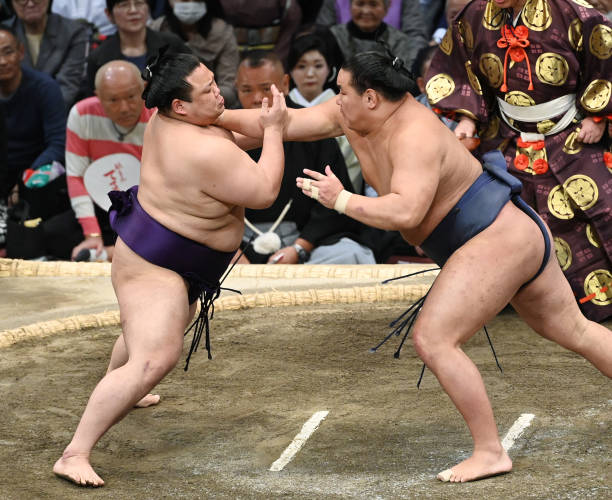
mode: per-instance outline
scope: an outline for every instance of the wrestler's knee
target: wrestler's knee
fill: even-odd
[[[175,355],[168,353],[164,353],[162,354],[149,356],[141,361],[143,383],[148,386],[153,386],[163,379],[176,365],[179,359],[180,355]]]
[[[442,346],[440,340],[435,338],[429,331],[418,327],[413,330],[412,342],[417,354],[425,364],[430,364],[436,357],[437,353],[441,350]]]

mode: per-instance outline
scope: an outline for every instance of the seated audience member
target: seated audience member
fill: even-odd
[[[265,233],[275,226],[273,234],[265,234],[248,247],[241,262],[264,263],[352,264],[375,263],[372,251],[357,242],[355,233],[360,227],[345,216],[324,207],[313,199],[305,196],[296,185],[296,177],[301,175],[304,168],[323,172],[328,164],[347,190],[353,190],[341,153],[335,140],[327,139],[313,142],[284,142],[285,167],[279,196],[270,208],[261,210],[246,209],[247,228],[245,232],[245,242],[255,233]],[[264,97],[272,98],[271,89],[272,83],[286,95],[289,89],[289,75],[285,74],[281,62],[274,53],[252,51],[239,65],[237,80],[238,97],[243,108],[260,108]],[[248,152],[256,162],[261,153],[261,149]],[[296,106],[288,97],[287,106]],[[282,214],[290,202],[288,210],[283,219]]]
[[[151,19],[156,19],[162,15],[168,0],[147,0],[149,5]]]
[[[14,14],[10,8],[7,4],[7,0],[0,0],[0,22],[12,18]]]
[[[59,83],[48,75],[20,64],[24,57],[25,47],[8,27],[0,26],[0,101],[4,108],[6,120],[7,161],[0,175],[0,199],[7,200],[10,196],[13,204],[27,205],[28,210],[24,212],[28,219],[40,218],[44,221],[69,208],[64,167],[64,156],[66,115]],[[11,234],[9,230],[7,245],[11,242]],[[41,248],[41,256],[47,253]]]
[[[25,47],[25,52],[23,64],[50,75],[59,83],[65,104],[66,111],[76,101],[85,71],[85,63],[88,50],[90,35],[88,27],[78,22],[50,12],[50,0],[9,0],[15,13],[15,18],[7,23]]]
[[[146,0],[106,0],[106,14],[117,28],[117,32],[102,42],[100,46],[91,53],[87,60],[87,78],[85,94],[88,96],[93,95],[95,88],[95,76],[98,69],[107,62],[114,60],[126,60],[133,63],[142,71],[146,65],[147,58],[158,53],[159,49],[164,46],[169,46],[170,51],[191,53],[190,49],[184,44],[180,38],[172,33],[163,33],[147,28],[147,22],[149,18],[149,6]]]
[[[99,34],[105,37],[116,33],[116,28],[105,13],[106,0],[52,0],[52,12],[73,20],[83,20],[93,25]]]
[[[255,3],[242,0],[221,0],[221,4],[225,14],[226,21],[233,25],[239,48],[242,53],[253,50],[274,50],[285,66],[292,37],[301,25],[302,15],[299,3],[295,0],[259,0]]]
[[[302,11],[302,25],[311,24],[315,22],[318,14],[322,6],[323,0],[298,0]]]
[[[344,60],[347,60],[356,53],[373,50],[386,54],[386,49],[378,40],[384,42],[389,48],[393,54],[401,59],[410,66],[414,60],[419,49],[427,43],[423,32],[410,36],[387,24],[383,20],[389,10],[389,0],[351,0],[350,5],[351,20],[346,23],[332,26],[330,30],[334,36],[343,54]],[[418,9],[416,14],[420,16]]]
[[[4,104],[0,99],[0,186],[3,184],[2,177],[7,170],[7,145],[6,128]],[[6,244],[8,199],[4,198],[0,198],[0,258],[6,256]]]
[[[387,9],[383,21],[388,25],[405,33],[411,40],[415,40],[420,45],[426,42],[427,35],[419,1],[420,0],[384,0]],[[330,26],[347,23],[352,20],[351,9],[353,3],[360,3],[365,7],[374,10],[378,8],[377,2],[373,0],[324,0],[316,20],[317,24],[325,26]]]
[[[153,111],[146,108],[141,96],[144,88],[139,69],[130,62],[118,60],[104,64],[98,71],[95,78],[96,96],[79,101],[71,110],[68,118],[66,146],[66,167],[69,196],[74,213],[71,219],[71,226],[77,230],[71,232],[72,244],[77,245],[70,249],[70,256],[73,260],[85,249],[95,249],[98,259],[105,249],[109,261],[112,257],[112,252],[116,237],[110,226],[107,212],[94,203],[84,184],[84,174],[91,164],[101,158],[118,153],[127,153],[141,160],[144,129]],[[74,219],[74,215],[78,220],[78,225]]]
[[[432,107],[428,100],[426,92],[426,84],[425,75],[426,75],[434,55],[438,49],[438,46],[430,45],[422,48],[417,55],[417,57],[413,65],[412,72],[416,79],[417,84],[421,93],[415,98],[419,102],[430,109],[432,109]],[[438,114],[439,117],[442,121],[449,129],[454,130],[458,123],[444,115]]]
[[[425,33],[428,40],[430,41],[436,29],[439,25],[445,14],[445,0],[419,0],[421,11],[421,16],[425,29]]]
[[[336,93],[333,89],[339,65],[333,61],[332,52],[324,36],[328,31],[308,33],[297,36],[292,43],[288,59],[288,65],[291,81],[294,86],[289,94],[289,98],[299,106],[309,107],[336,97]],[[342,152],[351,182],[357,193],[361,193],[363,182],[360,164],[345,136],[338,136],[336,140]]]
[[[154,20],[150,25],[152,29],[163,32],[172,32],[180,37],[199,59],[214,73],[216,82],[228,108],[235,107],[237,100],[234,85],[239,59],[239,54],[233,28],[222,19],[223,13],[218,0],[167,0],[164,15]]]

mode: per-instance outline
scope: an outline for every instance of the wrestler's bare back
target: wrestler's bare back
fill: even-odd
[[[221,142],[230,143],[238,149],[232,134],[226,130],[216,126],[198,126],[155,113],[147,125],[144,136],[139,192],[138,197],[143,208],[155,219],[168,228],[186,237],[220,251],[232,251],[236,249],[242,237],[244,225],[244,208],[219,201],[207,193],[207,170],[211,168],[213,162],[223,162],[215,153]],[[201,153],[207,150],[210,154]]]
[[[430,188],[433,195],[422,201],[429,207],[419,226],[412,228],[398,228],[403,237],[413,245],[420,245],[457,202],[482,171],[481,165],[457,139],[454,135],[433,113],[410,96],[408,96],[394,114],[390,116],[381,129],[364,136],[349,128],[341,113],[338,112],[339,122],[360,162],[364,179],[381,196],[393,192],[395,181],[408,182],[414,189],[414,197],[418,196]],[[432,137],[437,138],[432,145]],[[408,175],[402,175],[405,170]]]

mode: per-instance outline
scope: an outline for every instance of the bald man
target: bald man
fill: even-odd
[[[80,101],[71,108],[67,125],[66,162],[68,189],[72,207],[82,231],[78,238],[80,242],[72,249],[71,256],[73,260],[85,249],[93,249],[98,259],[106,253],[107,259],[111,261],[116,235],[109,225],[108,213],[94,203],[84,184],[83,178],[86,171],[93,162],[103,157],[119,153],[127,153],[141,160],[143,136],[146,124],[154,111],[145,108],[142,98],[143,84],[139,69],[129,61],[117,60],[105,64],[98,69],[95,78],[95,96]]]

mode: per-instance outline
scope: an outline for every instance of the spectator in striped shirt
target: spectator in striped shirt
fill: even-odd
[[[95,79],[96,96],[82,100],[73,106],[68,117],[66,149],[66,162],[68,189],[72,207],[82,230],[82,241],[72,249],[72,260],[84,249],[94,249],[99,257],[105,251],[110,261],[116,236],[110,227],[108,213],[94,203],[84,184],[84,175],[89,166],[95,161],[103,157],[118,153],[128,153],[141,160],[143,136],[146,124],[155,110],[146,109],[142,98],[143,84],[139,70],[135,65],[127,61],[116,60],[105,64],[97,71]]]

